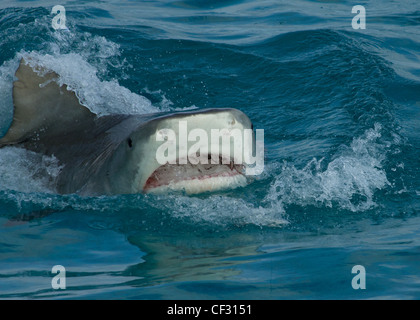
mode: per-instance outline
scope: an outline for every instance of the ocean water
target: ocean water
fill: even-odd
[[[9,0],[0,2],[0,136],[7,131],[13,116],[12,86],[16,69],[21,57],[29,57],[60,75],[60,80],[74,90],[81,101],[99,115],[232,107],[243,110],[254,123],[254,128],[265,131],[265,171],[244,188],[196,196],[168,195],[129,195],[90,197],[56,195],[48,184],[61,170],[55,159],[12,147],[0,148],[0,299],[420,299],[420,9],[418,1],[359,1],[366,9],[366,29],[352,29],[353,1],[194,0],[124,1],[28,1]],[[67,30],[53,30],[51,8],[58,4],[65,5]],[[66,289],[52,289],[54,265],[64,266],[66,273]],[[352,268],[357,265],[364,266],[366,289],[354,289]]]

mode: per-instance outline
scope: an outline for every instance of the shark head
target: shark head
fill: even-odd
[[[107,175],[114,181],[109,184],[114,189],[130,189],[130,193],[144,192],[149,193],[162,193],[180,191],[190,194],[215,191],[247,185],[245,157],[253,150],[253,141],[252,128],[251,121],[244,113],[236,109],[206,109],[204,110],[167,114],[157,114],[141,124],[131,132],[115,151],[108,164]]]

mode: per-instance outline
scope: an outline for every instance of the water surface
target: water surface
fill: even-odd
[[[49,185],[60,169],[55,159],[10,147],[0,149],[0,299],[59,299],[357,299],[420,299],[420,198],[419,172],[420,146],[420,13],[417,1],[361,1],[367,12],[367,29],[352,30],[352,1],[264,1],[247,0],[217,1],[61,1],[66,9],[68,31],[56,31],[51,27],[53,1],[36,1],[9,1],[0,5],[0,135],[7,131],[13,116],[12,87],[15,71],[22,57],[29,57],[60,74],[60,79],[75,91],[82,102],[99,115],[232,107],[243,110],[254,123],[254,128],[265,129],[265,171],[248,186],[235,190],[190,197],[178,195],[131,195],[85,198],[75,195],[57,196]],[[67,279],[65,290],[52,290],[53,265],[65,266]],[[355,264],[366,268],[366,290],[354,290],[351,285]]]

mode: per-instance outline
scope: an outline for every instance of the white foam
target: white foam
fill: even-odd
[[[385,158],[383,146],[378,140],[381,136],[381,127],[378,123],[374,129],[367,130],[362,137],[354,139],[350,146],[341,151],[323,170],[322,166],[324,159],[310,161],[303,169],[297,169],[294,165],[284,162],[282,171],[275,179],[265,200],[269,202],[275,202],[279,201],[286,204],[310,205],[331,207],[336,204],[342,209],[354,211],[363,211],[375,207],[374,196],[375,191],[381,189],[390,184],[385,171],[382,167],[382,163]]]
[[[21,54],[28,62],[32,66],[40,66],[57,73],[60,77],[58,81],[60,85],[66,84],[70,90],[74,91],[82,104],[89,108],[93,112],[99,115],[126,113],[124,114],[140,114],[154,112],[159,112],[158,108],[154,107],[148,99],[142,96],[132,92],[128,89],[119,85],[117,80],[104,81],[98,78],[98,69],[85,60],[83,56],[78,53],[58,54],[42,54],[35,52]]]
[[[0,115],[1,113],[0,121],[0,136],[2,136],[7,130],[12,120],[13,114],[13,107],[12,90],[13,86],[14,74],[18,66],[18,61],[16,59],[5,62],[0,68]]]
[[[7,127],[11,120],[11,115],[13,111],[12,96],[12,88],[15,72],[21,58],[25,58],[32,66],[38,65],[55,72],[59,75],[58,83],[67,84],[70,90],[75,91],[81,103],[87,107],[93,112],[102,115],[117,113],[134,114],[141,114],[161,111],[158,107],[153,106],[147,98],[119,85],[118,80],[109,78],[109,68],[121,70],[124,78],[124,70],[131,67],[121,56],[121,51],[119,45],[100,36],[95,36],[87,32],[70,31],[60,32],[53,31],[50,27],[48,19],[36,19],[35,21],[26,25],[19,25],[13,32],[14,36],[18,37],[34,28],[42,29],[44,41],[42,49],[37,51],[19,51],[14,58],[4,63],[0,68],[0,111],[2,115],[0,122],[0,135]]]
[[[168,196],[154,196],[147,201],[150,205],[159,209],[167,211],[172,217],[183,220],[188,219],[195,223],[210,223],[211,225],[232,226],[239,226],[250,225],[270,227],[281,227],[289,223],[284,218],[284,209],[280,203],[272,204],[268,206],[263,206],[251,203],[245,199],[227,196],[214,195],[204,198],[191,197],[176,195]]]
[[[40,155],[24,149],[13,147],[5,147],[0,150],[0,190],[10,190],[29,193],[54,193],[54,183],[60,171],[57,158]]]

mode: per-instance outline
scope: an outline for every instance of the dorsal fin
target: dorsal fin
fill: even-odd
[[[0,147],[7,145],[17,144],[28,140],[65,134],[67,130],[74,130],[80,123],[94,119],[97,116],[81,104],[74,92],[68,90],[66,85],[59,86],[55,80],[59,78],[55,72],[40,69],[36,72],[22,59],[15,75],[18,80],[14,82],[13,89],[14,114],[12,123],[7,133],[0,141]]]

